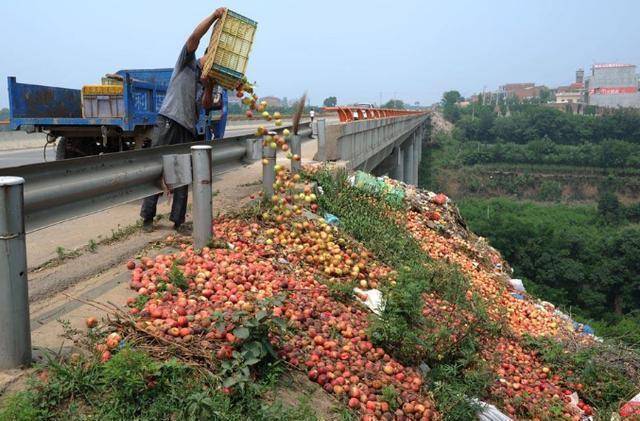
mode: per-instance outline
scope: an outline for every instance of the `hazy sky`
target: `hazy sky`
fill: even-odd
[[[437,101],[445,90],[456,88],[466,95],[506,83],[528,81],[555,86],[572,82],[577,67],[588,69],[595,62],[626,62],[640,64],[640,33],[637,22],[640,15],[640,0],[439,0],[357,1],[342,0],[302,1],[229,0],[225,3],[196,1],[140,0],[1,0],[0,5],[0,107],[8,105],[6,76],[17,76],[18,81],[75,88],[98,82],[103,74],[127,68],[172,67],[182,45],[197,23],[215,8],[224,5],[260,22],[248,72],[249,78],[258,81],[260,95],[295,97],[308,89],[312,103],[317,104],[330,95],[337,96],[340,103],[385,101],[394,95],[408,102],[421,101],[424,105]]]

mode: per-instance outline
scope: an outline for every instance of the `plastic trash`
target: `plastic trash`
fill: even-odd
[[[405,197],[405,191],[402,189],[387,183],[384,178],[377,178],[367,173],[360,171],[358,171],[352,179],[349,179],[351,185],[368,193],[381,196],[388,204],[398,206],[403,204]]]
[[[358,288],[354,288],[357,298],[375,314],[379,316],[384,309],[383,299],[381,291],[374,289],[369,290],[365,291]],[[366,295],[366,299],[364,298]]]
[[[526,292],[526,290],[521,279],[510,279],[509,282],[512,287],[517,291],[524,292]]]
[[[478,419],[482,421],[510,421],[513,419],[502,413],[496,406],[480,401],[476,399],[472,399],[473,402],[481,406],[481,408],[478,413]]]
[[[511,295],[515,298],[519,300],[524,300],[524,295],[517,293],[511,293]]]
[[[332,214],[328,213],[327,212],[324,216],[325,221],[330,225],[335,226],[339,225],[339,218]]]
[[[594,329],[589,325],[573,321],[573,325],[574,331],[583,334],[590,335],[594,335],[595,333]]]
[[[624,405],[621,407],[619,414],[623,417],[627,417],[640,416],[640,392],[637,395]]]

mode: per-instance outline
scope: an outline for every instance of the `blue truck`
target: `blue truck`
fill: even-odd
[[[20,130],[28,132],[42,132],[47,134],[47,141],[52,143],[57,140],[56,159],[65,159],[127,150],[149,146],[157,114],[165,97],[172,69],[158,69],[122,70],[108,77],[119,81],[122,86],[122,107],[115,114],[108,117],[84,118],[81,90],[20,83],[13,77],[8,77],[9,111],[9,125],[11,130]],[[228,99],[226,90],[219,88],[214,94],[215,102],[214,110],[207,114],[202,111],[197,129],[200,138],[206,140],[219,139],[224,136],[227,120]]]

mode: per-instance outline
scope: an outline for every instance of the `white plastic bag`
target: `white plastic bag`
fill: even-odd
[[[512,421],[512,419],[506,415],[501,412],[498,408],[493,405],[480,401],[474,398],[473,401],[481,406],[481,408],[478,413],[478,419],[482,421]]]
[[[521,279],[510,279],[509,282],[512,287],[517,291],[524,292],[526,292],[526,290]]]
[[[365,305],[376,315],[380,315],[384,308],[382,293],[378,289],[373,289],[365,291],[358,288],[354,288],[357,298]],[[366,299],[363,297],[366,296]]]

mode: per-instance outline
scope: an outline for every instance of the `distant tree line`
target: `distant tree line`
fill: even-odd
[[[517,109],[511,111],[509,116],[498,115],[493,107],[487,106],[470,106],[461,110],[462,115],[455,125],[461,130],[463,140],[487,143],[508,143],[525,144],[538,139],[547,138],[556,144],[573,145],[580,145],[588,143],[599,143],[609,139],[615,139],[640,144],[640,111],[633,109],[618,109],[601,116],[587,115],[576,115],[539,105],[530,104],[521,106]]]
[[[441,108],[445,118],[456,123],[454,138],[459,144],[461,163],[468,165],[504,162],[518,164],[555,164],[612,168],[640,168],[640,111],[633,109],[616,109],[601,116],[589,115],[575,115],[546,107],[536,102],[521,103],[514,99],[509,102],[489,105],[476,104],[460,107],[461,96],[456,90],[444,93],[441,103]]]

